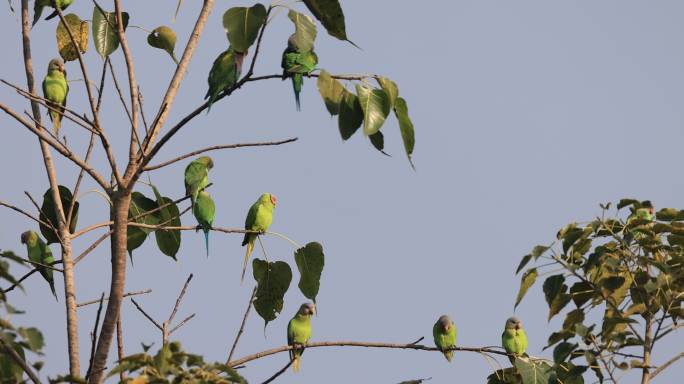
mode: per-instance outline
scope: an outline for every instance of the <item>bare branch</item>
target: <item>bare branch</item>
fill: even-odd
[[[133,120],[130,112],[126,103],[122,92],[120,88],[119,83],[116,77],[114,69],[112,64],[109,61],[109,66],[113,81],[114,85],[122,105],[130,123],[133,124]]]
[[[330,342],[319,342],[307,343],[305,348],[330,347],[359,347],[374,348],[397,349],[405,349],[443,352],[435,347],[430,347],[418,344],[399,344],[393,343],[371,342],[341,341],[334,341]],[[293,346],[286,345],[246,356],[236,360],[228,362],[227,365],[231,367],[235,367],[260,358],[293,349]],[[453,347],[448,350],[468,352],[498,354],[496,355],[509,356],[506,352],[488,347]]]
[[[17,212],[35,221],[36,222],[45,226],[51,227],[51,225],[45,222],[25,211],[13,205],[7,203],[3,201],[0,201],[0,206],[4,206]]]
[[[0,345],[10,357],[13,360],[24,370],[34,384],[39,384],[41,383],[38,377],[31,367],[27,363],[4,339],[0,338]]]
[[[151,322],[161,331],[163,330],[162,326],[155,320],[143,310],[137,302],[133,299],[131,299],[132,302],[139,311]]]
[[[110,230],[109,232],[104,234],[94,242],[85,250],[77,257],[74,260],[74,265],[76,265],[91,252],[101,243],[111,235],[113,231]]]
[[[2,290],[3,293],[7,293],[13,290],[17,287],[20,287],[22,282],[35,273],[40,271],[40,268],[35,268],[28,272],[19,279],[9,287],[5,289]],[[58,264],[62,264],[62,260],[58,260],[48,264],[52,266]]]
[[[257,287],[255,286],[252,292],[246,309],[242,320],[241,325],[235,338],[228,356],[227,362],[230,362],[236,349],[237,345],[242,334],[243,333],[247,318],[253,305],[253,302],[257,291]]]
[[[141,295],[148,294],[152,292],[152,289],[147,289],[143,290],[125,293],[123,296],[124,298],[127,297]],[[77,304],[77,307],[82,307],[97,303],[101,300],[100,299],[96,299],[96,300],[87,301],[82,303]],[[104,298],[105,302],[109,300],[108,296],[107,298]]]
[[[172,322],[180,306],[182,300],[186,292],[190,282],[193,278],[193,274],[191,273],[188,277],[177,299],[173,309],[167,321],[168,323]]]
[[[92,370],[95,351],[96,345],[96,338],[97,330],[99,326],[100,317],[104,299],[104,292],[102,292],[100,299],[94,302],[99,302],[98,311],[97,309],[96,319],[93,330],[91,333],[91,350],[88,368],[85,378],[86,382]]]
[[[231,149],[247,147],[274,146],[290,143],[298,140],[297,137],[279,141],[264,142],[246,143],[234,144],[211,146],[182,155],[175,158],[156,165],[146,167],[142,170],[147,171],[155,170],[167,166],[192,156],[211,151],[223,149]]]
[[[262,383],[263,384],[267,384],[272,382],[281,375],[285,372],[286,372],[289,367],[293,364],[294,360],[289,360],[287,364],[273,375]]]
[[[676,355],[672,358],[657,368],[651,373],[650,378],[652,379],[662,372],[664,370],[679,360],[679,359],[684,358],[684,352],[680,352],[680,353]]]
[[[183,320],[177,325],[168,332],[168,335],[170,335],[180,328],[193,318],[194,318],[196,314],[194,313],[187,317]]]

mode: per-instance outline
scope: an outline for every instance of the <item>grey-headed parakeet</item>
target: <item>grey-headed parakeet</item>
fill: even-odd
[[[35,0],[34,5],[34,19],[32,25],[35,25],[39,20],[41,16],[44,7],[50,7],[54,8],[52,0]],[[54,0],[57,7],[62,11],[66,9],[74,0]],[[44,20],[50,20],[58,15],[57,11],[55,10]]]
[[[21,242],[27,246],[28,258],[30,261],[44,265],[51,265],[55,260],[49,247],[39,236],[36,232],[30,230],[21,234]],[[57,300],[57,297],[54,285],[53,270],[39,265],[34,265],[38,270],[39,272],[48,283],[52,292]]]
[[[64,62],[58,58],[50,60],[48,67],[47,74],[43,81],[42,86],[44,98],[48,100],[48,105],[57,111],[49,110],[48,114],[52,122],[55,135],[58,135],[61,124],[62,115],[66,104],[69,87],[66,78],[66,72],[64,66]]]
[[[288,45],[282,56],[281,66],[283,70],[283,80],[290,75],[295,96],[296,107],[298,111],[301,109],[300,100],[300,95],[303,84],[303,75],[308,75],[315,70],[318,63],[318,58],[313,49],[308,51],[300,51],[295,44],[295,34],[288,39]]]
[[[311,303],[305,303],[300,306],[298,311],[288,324],[287,335],[288,344],[294,348],[289,351],[294,372],[300,371],[301,356],[311,336],[311,318],[314,313],[315,315],[315,305]]]
[[[236,52],[231,47],[220,54],[214,61],[208,77],[208,90],[204,98],[208,100],[208,112],[214,102],[215,102],[222,91],[232,86],[237,82],[241,72],[242,65],[245,55],[241,53]]]
[[[208,173],[213,167],[213,160],[207,156],[203,156],[194,160],[185,167],[184,180],[186,195],[190,195],[192,204],[194,205],[200,191],[206,187],[209,183],[208,177]]]
[[[259,198],[250,208],[247,215],[245,223],[245,230],[262,232],[266,232],[272,223],[273,215],[273,210],[276,206],[277,200],[275,196],[269,193],[264,193]],[[242,245],[243,246],[247,245],[246,253],[244,259],[241,281],[243,281],[249,257],[253,250],[255,241],[258,235],[257,233],[246,233],[243,240]]]
[[[205,239],[205,243],[207,258],[209,255],[209,231],[211,230],[215,215],[215,204],[213,200],[206,191],[200,191],[194,204],[193,205],[193,213],[204,233]]]
[[[521,356],[525,354],[528,344],[527,337],[520,320],[516,317],[510,317],[506,322],[504,330],[502,334],[502,346],[509,355],[510,362],[515,363],[515,357],[510,355]]]
[[[446,359],[451,363],[455,351],[448,349],[456,346],[457,332],[454,322],[446,315],[441,315],[433,327],[433,336],[435,344],[443,353]]]

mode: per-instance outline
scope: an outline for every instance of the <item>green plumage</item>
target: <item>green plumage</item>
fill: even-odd
[[[272,223],[273,217],[273,210],[277,202],[277,200],[275,196],[269,193],[264,193],[259,198],[250,208],[247,215],[245,223],[245,230],[262,232],[266,232]],[[244,280],[244,277],[250,255],[253,250],[255,240],[257,239],[258,234],[254,233],[246,233],[243,239],[242,246],[247,245],[246,253],[244,258],[242,276],[241,281]]]
[[[291,359],[294,372],[298,372],[300,368],[301,356],[305,347],[309,340],[311,335],[311,318],[315,311],[315,306],[311,303],[303,303],[298,311],[288,324],[287,335],[288,345],[295,347],[290,350],[290,359]]]
[[[451,363],[455,351],[445,351],[448,349],[456,346],[457,332],[454,322],[446,315],[442,315],[433,326],[433,336],[436,347],[442,351],[446,359]]]
[[[298,111],[301,109],[300,96],[303,84],[303,75],[309,75],[315,70],[318,63],[318,58],[316,54],[313,50],[303,52],[297,49],[296,45],[294,43],[294,34],[288,41],[288,46],[282,56],[281,66],[283,70],[283,78],[290,76],[292,83],[295,96],[296,107]]]
[[[524,356],[527,349],[528,343],[527,337],[520,320],[516,317],[512,317],[507,320],[502,336],[502,345],[507,353],[517,356]],[[509,359],[513,364],[515,361],[515,357],[509,355]]]
[[[30,261],[44,265],[51,265],[55,260],[49,247],[38,235],[35,231],[27,231],[21,234],[21,242],[27,245],[28,258]],[[39,265],[33,265],[38,268],[39,272],[48,283],[53,294],[56,300],[57,297],[54,285],[53,271],[52,269],[43,267]]]
[[[209,256],[209,232],[212,228],[215,216],[215,204],[213,200],[207,192],[201,190],[193,206],[193,213],[204,233],[205,239],[205,245],[207,257]]]
[[[208,173],[213,167],[213,160],[207,156],[203,156],[194,160],[185,167],[184,180],[186,195],[190,195],[193,206],[200,191],[204,189],[209,184]]]
[[[53,129],[56,136],[59,134],[59,130],[61,126],[61,121],[69,90],[69,87],[66,78],[66,72],[64,66],[64,62],[60,59],[54,59],[49,62],[47,74],[43,81],[42,86],[44,98],[48,100],[48,105],[52,108],[54,108],[58,111],[49,110],[48,114],[53,124]]]
[[[35,25],[39,20],[43,11],[43,7],[49,7],[54,8],[52,4],[52,0],[35,0],[34,5],[34,19],[32,25]],[[73,0],[55,0],[55,3],[58,8],[63,11],[70,5],[72,4]],[[57,11],[55,10],[44,20],[50,20],[58,15]]]
[[[221,53],[214,61],[208,77],[208,90],[204,98],[208,100],[208,112],[211,106],[223,90],[232,86],[237,82],[241,72],[242,63],[244,58],[244,54],[237,53],[231,48]]]

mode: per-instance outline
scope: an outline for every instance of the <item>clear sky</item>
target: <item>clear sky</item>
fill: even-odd
[[[380,73],[397,81],[416,127],[415,173],[405,159],[396,121],[392,118],[383,129],[390,158],[377,153],[360,134],[343,143],[317,92],[314,80],[305,79],[301,113],[296,112],[290,83],[273,80],[249,84],[192,122],[158,156],[159,161],[208,145],[300,137],[298,142],[283,147],[215,152],[212,194],[217,202],[217,226],[241,227],[249,205],[263,192],[273,192],[279,199],[272,228],[300,242],[319,241],[325,246],[326,262],[319,297],[319,315],[313,319],[313,341],[336,340],[411,342],[422,336],[431,344],[431,327],[443,312],[455,319],[462,346],[498,345],[505,319],[511,315],[520,278],[513,275],[520,258],[536,244],[551,243],[558,229],[568,222],[589,220],[599,213],[599,203],[630,197],[653,200],[657,207],[683,207],[682,161],[684,86],[682,45],[684,4],[678,1],[645,2],[628,0],[563,2],[535,1],[434,1],[344,0],[348,34],[363,50],[329,37],[320,27],[316,47],[322,67],[333,73]],[[196,274],[178,316],[198,315],[175,335],[189,351],[204,354],[208,360],[224,361],[242,317],[254,281],[239,282],[243,253],[240,236],[211,233],[211,258],[205,259],[202,233],[185,232],[178,264],[160,253],[151,239],[135,252],[135,266],[128,265],[127,291],[151,288],[153,293],[138,299],[147,311],[160,320],[167,317],[187,275]],[[281,383],[356,382],[394,383],[413,378],[432,377],[431,383],[482,382],[492,369],[479,354],[458,353],[450,365],[438,354],[412,351],[324,348],[306,351],[299,375],[288,372],[280,378]],[[24,189],[39,198],[47,187],[36,138],[5,116],[0,153],[5,183],[0,198],[31,210]],[[36,277],[26,281],[26,292],[11,292],[12,304],[29,312],[11,320],[40,327],[45,334],[47,363],[41,374],[53,376],[67,371],[63,284],[58,276],[59,304],[51,297],[44,281]],[[231,6],[251,3],[218,0],[168,121],[174,123],[201,103],[211,62],[227,45],[220,17]],[[149,120],[154,115],[174,67],[166,53],[147,47],[145,31],[127,29]],[[263,321],[253,312],[235,356],[241,356],[284,344],[286,324],[304,299],[298,289],[296,272],[281,315],[263,331]],[[178,22],[171,24],[176,1],[124,2],[134,25],[150,29],[166,23],[178,31],[178,56],[194,23],[200,1],[185,1]],[[528,331],[531,355],[551,356],[542,348],[563,317],[549,322],[540,286],[534,287],[516,311]],[[93,299],[109,289],[109,246],[106,242],[76,267],[78,302]],[[0,16],[1,47],[5,54],[0,77],[24,86],[17,18],[4,6]],[[256,74],[280,73],[280,56],[293,27],[283,11],[268,28]],[[103,110],[104,125],[123,164],[130,130],[109,78]],[[126,354],[141,352],[140,342],[160,344],[160,333],[126,300],[123,306]],[[40,79],[50,58],[56,57],[54,20],[33,27],[35,68]],[[19,234],[33,224],[6,209],[0,216],[0,247],[24,253]],[[148,175],[166,196],[183,195],[182,174],[186,161]],[[286,363],[288,354],[280,354],[251,363],[240,372],[253,382],[261,382]],[[107,203],[96,193],[81,196],[80,227],[108,218]],[[96,307],[79,309],[81,352],[85,367]],[[271,236],[264,240],[270,257],[294,263],[291,244]],[[77,152],[84,153],[87,138],[83,130],[66,121],[61,129]],[[681,332],[657,348],[655,364],[662,363],[681,349]],[[84,82],[72,81],[69,106],[86,112]],[[56,155],[61,183],[73,186],[77,169]],[[92,78],[98,78],[102,62],[91,44],[86,55]],[[1,99],[22,112],[30,107],[6,86]],[[81,0],[68,9],[86,19],[92,16],[92,3]],[[670,383],[684,372],[681,362],[657,380]],[[75,241],[77,254],[102,233],[97,231]],[[112,55],[120,81],[126,78],[120,49]],[[97,150],[93,162],[99,170],[107,169],[102,150]],[[81,78],[77,63],[67,63],[70,80]],[[81,192],[97,188],[89,179]],[[183,217],[184,224],[195,224],[192,216]],[[150,188],[141,184],[138,190],[150,195]],[[624,382],[636,382],[634,373]]]

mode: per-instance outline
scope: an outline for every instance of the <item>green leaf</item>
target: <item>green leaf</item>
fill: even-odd
[[[521,260],[516,270],[515,274],[518,274],[527,264],[531,259],[533,255],[529,254],[527,255],[525,255]]]
[[[587,362],[590,368],[593,370],[599,381],[601,383],[603,382],[604,378],[601,367],[600,366],[596,358],[595,352],[589,351],[585,351],[584,355]]]
[[[638,205],[639,203],[639,201],[635,199],[621,199],[617,205],[617,209],[619,210],[623,208],[628,206],[632,206],[636,204]]]
[[[354,45],[356,45],[348,39],[346,32],[344,15],[342,9],[338,0],[304,0],[304,3],[311,12],[323,25],[331,36],[341,40],[347,41]]]
[[[573,301],[578,308],[583,305],[592,298],[595,292],[591,284],[586,282],[581,281],[574,283],[570,289],[570,293]]]
[[[523,274],[519,290],[514,307],[515,309],[523,298],[528,290],[534,283],[536,280],[538,273],[536,267],[528,270]]]
[[[295,25],[295,32],[292,40],[298,52],[308,52],[313,50],[315,40],[317,33],[316,27],[312,19],[306,15],[290,9],[288,16]]]
[[[575,331],[575,325],[584,321],[585,317],[584,311],[578,308],[571,311],[567,313],[566,317],[563,323],[562,329],[566,330]]]
[[[177,64],[179,63],[176,57],[174,52],[176,41],[176,33],[170,27],[166,26],[159,26],[152,31],[147,37],[147,41],[149,45],[155,48],[161,49],[167,52],[171,57],[173,61]]]
[[[364,116],[363,122],[364,134],[369,136],[379,131],[390,111],[390,107],[389,98],[383,90],[379,89],[374,89],[363,85],[357,84],[356,87],[357,94]]]
[[[553,356],[555,364],[560,364],[566,360],[570,355],[578,346],[578,344],[565,342],[558,344],[554,349]]]
[[[396,100],[399,94],[399,90],[397,84],[389,78],[380,76],[376,76],[375,78],[377,82],[380,86],[382,90],[386,93],[389,98],[390,108],[394,108]]]
[[[567,294],[567,285],[564,284],[565,277],[561,274],[551,276],[544,281],[543,288],[545,298],[549,306],[549,311],[548,320],[558,313],[571,301],[571,295]]]
[[[663,221],[677,221],[684,220],[684,210],[679,210],[672,208],[665,208],[656,212],[656,219]]]
[[[379,151],[383,154],[387,156],[391,156],[383,150],[384,148],[384,137],[381,131],[376,132],[376,133],[369,136],[369,139],[372,145]]]
[[[317,80],[317,86],[320,94],[324,101],[326,107],[328,111],[332,116],[340,114],[340,103],[341,103],[346,91],[342,83],[331,77],[330,73],[322,69]]]
[[[94,44],[97,51],[103,59],[108,56],[116,50],[120,44],[118,36],[115,28],[118,28],[116,20],[116,13],[112,12],[105,12],[99,9],[96,5],[93,10],[92,25],[92,31]],[[126,12],[122,12],[123,25],[125,30],[128,24],[129,18],[129,14]]]
[[[555,374],[552,366],[543,361],[536,361],[528,359],[516,358],[515,362],[515,366],[522,379],[522,384],[548,384],[556,381],[552,379]]]
[[[289,287],[292,277],[291,267],[286,263],[282,261],[269,262],[256,258],[253,261],[253,275],[258,285],[254,303],[254,307],[258,314],[265,320],[265,328],[270,321],[274,320],[282,310],[284,302],[283,298]]]
[[[76,15],[74,13],[63,16],[72,33],[76,46],[72,41],[68,31],[63,21],[59,21],[56,32],[57,46],[60,56],[66,61],[72,61],[78,59],[78,54],[77,49],[82,53],[86,53],[88,42],[88,38],[89,34],[87,21],[83,21]]]
[[[0,353],[0,382],[5,383],[24,383],[23,377],[24,375],[24,371],[9,355],[5,353]],[[15,343],[11,343],[12,348],[23,358],[25,359],[25,355],[24,350],[21,346]]]
[[[162,207],[158,213],[159,218],[159,222],[165,226],[171,226],[176,227],[181,226],[180,212],[178,206],[169,197],[162,197],[157,188],[153,186],[153,191],[155,195],[157,207]],[[181,230],[155,230],[155,238],[160,251],[166,255],[176,260],[176,255],[180,247],[181,241]]]
[[[55,213],[55,206],[51,187],[43,194],[43,201],[39,217],[41,221],[52,224],[57,229],[59,222]],[[72,193],[67,187],[59,185],[58,188],[63,209],[64,209],[66,215],[67,213],[72,201]],[[57,234],[48,226],[40,224],[40,229],[41,233],[45,238],[48,244],[58,243],[59,241]],[[76,202],[71,216],[70,233],[74,233],[78,218],[79,207],[80,203]]]
[[[338,124],[340,133],[343,140],[348,140],[359,128],[362,124],[364,119],[364,114],[358,99],[354,94],[345,90],[340,106]]]
[[[39,352],[44,346],[44,339],[42,333],[36,328],[33,327],[29,328],[18,328],[18,334],[21,335],[30,350],[34,352]]]
[[[413,124],[408,114],[408,110],[406,102],[403,98],[399,97],[395,100],[394,112],[396,117],[397,117],[406,154],[412,167],[415,168],[412,161],[412,155],[415,144],[415,136]]]
[[[487,377],[487,384],[522,384],[522,379],[514,367],[509,367],[511,368],[501,369],[494,372]]]
[[[146,212],[157,208],[157,204],[155,201],[148,198],[138,191],[132,193],[132,197],[129,209],[128,219],[129,218],[131,222],[153,225],[159,225],[159,217],[155,214],[150,214],[134,219],[133,218],[141,215]],[[154,229],[137,227],[133,226],[127,226],[127,249],[132,258],[132,251],[136,249],[142,245],[146,239],[148,234],[154,231]]]
[[[322,245],[316,242],[310,242],[303,247],[296,250],[294,255],[297,266],[300,273],[300,280],[298,286],[303,295],[316,303],[316,297],[319,291],[321,274],[324,266],[324,255]]]
[[[251,7],[234,7],[227,10],[223,16],[223,24],[231,47],[238,53],[246,53],[257,37],[260,29],[266,21],[266,17],[267,11],[263,4],[258,3]]]

